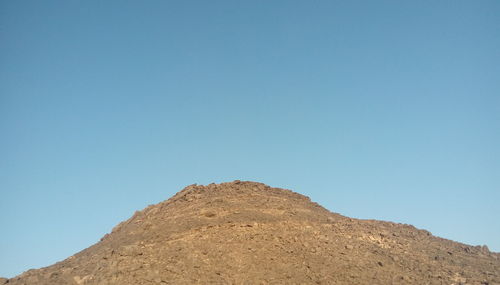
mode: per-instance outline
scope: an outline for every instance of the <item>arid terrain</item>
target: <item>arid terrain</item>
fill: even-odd
[[[52,266],[29,271],[10,279],[0,279],[0,284],[16,285],[21,284],[51,285],[68,284],[129,284],[133,285],[148,284],[479,284],[487,285],[500,284],[500,254],[491,252],[486,247],[472,246],[436,237],[427,231],[408,225],[382,221],[353,219],[330,212],[305,196],[284,189],[272,188],[260,183],[235,181],[229,183],[188,186],[170,199],[137,212],[129,219],[119,224],[98,243]]]

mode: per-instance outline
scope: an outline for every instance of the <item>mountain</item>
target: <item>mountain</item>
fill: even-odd
[[[96,244],[52,266],[29,271],[10,279],[0,279],[0,283],[12,285],[110,284],[311,284],[500,284],[500,254],[491,252],[484,246],[471,246],[436,237],[427,231],[408,225],[382,221],[353,219],[330,212],[305,196],[284,189],[272,188],[260,183],[236,181],[228,183],[188,186],[168,200],[136,212],[130,219],[119,224]]]

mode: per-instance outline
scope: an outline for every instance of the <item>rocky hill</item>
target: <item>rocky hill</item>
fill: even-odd
[[[121,284],[373,284],[500,284],[500,254],[491,252],[485,247],[470,246],[433,236],[427,231],[417,229],[413,226],[382,221],[353,219],[330,212],[306,197],[288,190],[273,188],[260,183],[235,181],[230,183],[212,184],[205,186],[190,185],[168,200],[137,212],[128,220],[119,224],[98,243],[60,262],[46,268],[31,270],[11,279],[0,279],[0,283],[12,285],[25,284],[47,285],[70,284]]]

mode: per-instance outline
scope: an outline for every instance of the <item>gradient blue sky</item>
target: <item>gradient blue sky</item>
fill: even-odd
[[[351,217],[380,219],[412,224],[436,235],[474,245],[487,244],[492,250],[500,251],[500,1],[117,1],[63,1],[1,1],[0,11],[0,276],[12,277],[30,268],[47,266],[89,246],[137,210],[166,199],[187,185],[239,180],[252,180],[295,190],[334,211]]]

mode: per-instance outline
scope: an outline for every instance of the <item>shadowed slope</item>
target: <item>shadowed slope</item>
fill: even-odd
[[[463,284],[500,284],[500,254],[490,252],[484,247],[474,247],[435,237],[426,231],[417,229],[412,226],[379,221],[351,219],[328,211],[306,197],[288,190],[273,188],[260,183],[235,181],[230,183],[212,184],[205,186],[190,185],[168,200],[135,213],[133,217],[117,226],[97,244],[54,265],[36,270],[31,270],[7,281],[9,285],[28,284],[214,284]]]

